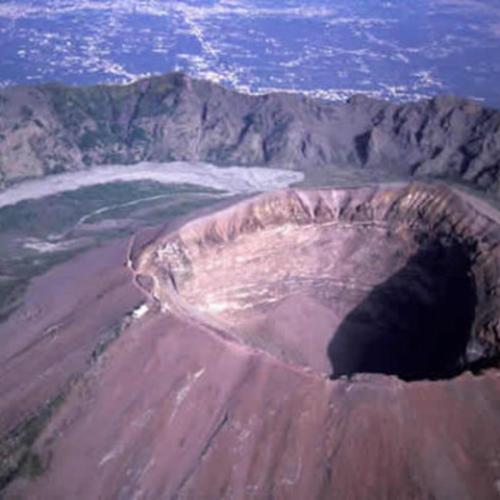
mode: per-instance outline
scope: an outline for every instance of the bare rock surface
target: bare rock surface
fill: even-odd
[[[465,181],[479,188],[497,193],[500,164],[500,111],[483,107],[476,102],[445,96],[408,104],[384,102],[357,95],[345,103],[316,100],[297,95],[279,93],[262,96],[239,94],[209,82],[194,80],[178,72],[158,77],[148,78],[127,86],[68,87],[56,84],[0,89],[0,186],[31,177],[107,164],[134,163],[142,161],[204,161],[219,165],[272,166],[301,170],[316,177],[326,176],[331,168],[348,169],[359,168],[396,173],[401,176],[427,176]]]
[[[288,191],[266,194],[220,212],[192,221],[175,233],[166,235],[146,250],[138,261],[138,272],[152,278],[154,295],[164,308],[195,317],[238,341],[257,347],[281,359],[325,373],[331,369],[335,376],[364,371],[394,374],[407,379],[443,377],[480,359],[468,359],[468,352],[482,351],[481,360],[496,360],[499,354],[497,280],[495,249],[500,235],[498,224],[469,205],[463,195],[443,186],[414,184],[409,186],[371,187],[346,190]]]
[[[351,499],[379,498],[496,499],[500,477],[500,389],[498,319],[500,215],[458,191],[436,185],[412,184],[340,190],[289,190],[255,197],[182,224],[144,232],[127,245],[106,247],[91,254],[88,279],[101,274],[106,252],[117,252],[115,293],[105,293],[93,307],[92,321],[103,322],[103,311],[118,296],[143,305],[130,317],[120,336],[74,381],[30,445],[24,464],[6,483],[5,498],[328,498]],[[8,341],[24,366],[73,351],[33,348],[31,338]],[[20,371],[10,404],[0,406],[1,421],[20,422],[11,410],[22,405],[25,384],[36,379],[36,372]],[[84,305],[79,316],[72,317],[59,335],[69,338],[78,322],[91,320]],[[53,270],[72,277],[81,262],[73,261]],[[73,292],[78,304],[87,292],[83,284]],[[39,277],[46,285],[57,276]],[[87,340],[75,349],[83,354]],[[66,376],[76,372],[66,367]]]

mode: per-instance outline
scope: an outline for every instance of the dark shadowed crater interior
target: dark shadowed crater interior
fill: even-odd
[[[471,276],[468,256],[460,245],[434,242],[425,245],[414,255],[410,257],[403,267],[383,282],[375,286],[363,301],[348,314],[339,326],[328,347],[328,354],[332,364],[332,376],[350,375],[360,372],[394,374],[406,380],[449,377],[457,374],[464,367],[464,359],[472,328],[476,303],[476,296],[474,282]]]
[[[498,362],[498,347],[482,337],[476,320],[478,308],[487,311],[486,306],[479,304],[476,283],[477,270],[473,269],[471,243],[449,231],[443,232],[435,223],[432,231],[427,229],[426,214],[407,205],[418,198],[414,195],[381,194],[366,203],[347,202],[334,192],[327,200],[324,193],[313,200],[304,196],[299,201],[264,198],[264,205],[226,213],[219,219],[209,219],[185,228],[161,245],[155,255],[156,275],[174,286],[158,288],[157,293],[163,302],[215,327],[242,343],[264,351],[289,364],[302,366],[333,378],[367,372],[396,375],[405,380],[450,378],[466,370],[479,370]],[[431,210],[434,198],[430,197],[422,203]],[[447,221],[436,211],[436,221]]]

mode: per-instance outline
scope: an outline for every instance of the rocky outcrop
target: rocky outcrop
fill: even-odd
[[[141,161],[200,160],[222,165],[270,165],[307,171],[320,171],[329,167],[364,168],[395,171],[403,175],[429,176],[463,180],[483,189],[498,191],[500,160],[500,111],[485,108],[474,102],[452,97],[440,97],[409,104],[397,104],[355,96],[345,103],[316,100],[297,95],[279,93],[262,96],[243,95],[205,81],[194,80],[182,74],[174,73],[143,80],[124,86],[69,87],[53,84],[34,87],[14,87],[0,90],[0,181],[3,185],[28,177],[110,163],[131,163]]]

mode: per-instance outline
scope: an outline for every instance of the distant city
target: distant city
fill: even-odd
[[[310,95],[332,99],[344,99],[355,93],[362,92],[377,97],[406,101],[443,93],[478,99],[488,105],[500,108],[500,0],[416,0],[412,2],[368,0],[310,1],[231,0],[209,1],[109,0],[77,2],[73,0],[28,0],[0,2],[0,85],[23,84],[58,81],[70,84],[90,84],[100,82],[129,82],[148,75],[181,70],[195,77],[209,79],[245,92],[300,91]]]

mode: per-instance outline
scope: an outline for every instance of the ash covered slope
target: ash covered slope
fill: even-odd
[[[397,353],[396,361],[408,362],[404,352],[392,349],[402,337],[411,353],[420,353],[426,365],[433,350],[453,355],[460,332],[449,321],[449,337],[441,326],[463,312],[463,300],[446,284],[470,293],[467,277],[474,279],[474,322],[467,334],[486,356],[499,354],[500,212],[446,187],[414,184],[314,191],[292,190],[255,197],[185,224],[143,234],[127,245],[123,242],[85,255],[86,263],[71,261],[36,281],[30,290],[31,301],[9,318],[10,328],[4,331],[0,383],[7,397],[0,398],[0,438],[7,437],[3,463],[10,467],[4,498],[40,498],[246,499],[253,498],[300,499],[490,499],[498,497],[500,472],[500,381],[498,365],[482,365],[477,377],[468,372],[443,380],[406,382],[357,368],[355,377],[330,379],[312,364],[292,357],[297,345],[302,353],[327,355],[327,343],[340,338],[360,360]],[[85,370],[84,363],[104,328],[127,305],[146,298],[149,311],[128,319],[116,340]],[[23,417],[55,396],[78,372],[82,375],[62,393],[58,411],[45,418],[44,429],[31,431],[31,441],[21,441]],[[225,333],[202,317],[205,296],[221,289],[225,306],[208,313],[231,326]],[[265,346],[249,335],[265,330],[253,321],[263,313],[272,314]],[[432,321],[430,338],[420,318],[409,315],[416,302]],[[441,265],[422,250],[430,244],[442,247]],[[234,257],[230,266],[218,265],[204,266],[212,256]],[[287,247],[279,262],[268,258],[280,242]],[[469,260],[467,268],[445,250],[457,249]],[[310,299],[297,308],[297,291]],[[380,326],[389,327],[388,335],[374,337]],[[452,310],[449,315],[438,298],[443,295]],[[293,267],[294,276],[281,274],[280,267]],[[55,285],[63,280],[73,288],[71,292]],[[244,278],[249,267],[257,286]],[[270,308],[263,311],[261,301],[271,298]],[[53,333],[47,326],[56,321],[60,329]],[[344,371],[331,352],[334,369]],[[274,296],[262,296],[266,286]],[[195,280],[209,286],[190,286]],[[344,298],[337,301],[336,288]]]
[[[404,174],[427,175],[467,180],[484,189],[498,190],[498,171],[500,167],[500,112],[482,107],[475,102],[449,97],[441,97],[409,104],[396,104],[355,96],[346,103],[329,102],[309,99],[299,95],[273,94],[262,96],[243,95],[205,81],[194,80],[182,74],[172,73],[164,76],[150,78],[125,86],[67,87],[55,84],[32,87],[12,87],[0,91],[0,185],[27,177],[65,170],[81,169],[88,165],[114,163],[131,163],[139,161],[200,160],[223,165],[271,165],[308,171],[330,166],[394,169]]]

